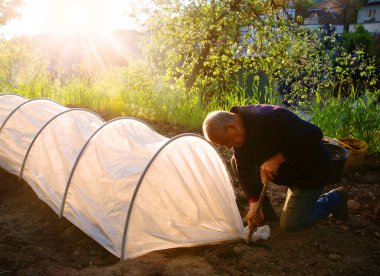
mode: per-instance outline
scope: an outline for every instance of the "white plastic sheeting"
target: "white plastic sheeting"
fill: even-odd
[[[126,219],[132,196],[142,171],[155,153],[167,139],[153,131],[145,124],[135,120],[127,119],[118,119],[107,124],[93,137],[82,155],[69,186],[64,212],[64,216],[100,243],[108,250],[117,256],[121,256],[122,237]],[[147,203],[153,200],[147,198],[143,201]]]
[[[68,109],[52,101],[42,99],[28,100],[16,95],[0,95],[0,164],[2,168],[23,178],[33,189],[42,201],[47,203],[57,214],[62,215],[113,254],[123,259],[139,256],[154,250],[214,243],[240,238],[244,231],[228,172],[220,156],[213,146],[199,136],[192,134],[185,134],[169,139],[155,132],[143,122],[132,118],[121,118],[105,123],[97,115],[82,109]]]
[[[36,99],[27,101],[16,107],[15,112],[4,121],[1,131],[0,148],[0,166],[9,172],[15,174],[19,174],[21,169],[23,159],[28,148],[33,139],[41,127],[55,115],[67,109],[59,104],[46,99]],[[1,102],[5,96],[1,96]]]
[[[59,215],[61,211],[63,198],[72,168],[82,148],[92,134],[103,124],[103,120],[96,115],[85,110],[75,109],[71,109],[59,114],[52,119],[41,131],[30,146],[30,150],[25,157],[23,171],[19,174],[34,190],[40,199],[44,201]]]
[[[27,99],[16,95],[0,95],[2,97],[0,103],[0,129],[10,113],[18,106],[27,101]]]
[[[238,238],[243,227],[241,218],[239,214],[229,176],[224,164],[215,150],[211,145],[200,137],[192,136],[184,136],[170,142],[158,154],[147,169],[139,188],[136,198],[133,204],[127,229],[126,242],[126,255],[133,257],[155,250],[183,246],[191,246],[197,244],[204,244],[234,239]]]

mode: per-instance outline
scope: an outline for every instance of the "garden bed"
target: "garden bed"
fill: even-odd
[[[380,156],[372,155],[367,157],[363,166],[350,171],[345,170],[341,182],[329,185],[327,189],[343,186],[349,191],[350,221],[340,222],[330,218],[326,218],[316,225],[301,232],[287,233],[280,230],[277,222],[270,222],[271,234],[270,239],[248,246],[242,241],[200,247],[171,249],[153,252],[138,258],[122,262],[65,219],[61,219],[43,202],[39,199],[25,182],[18,183],[16,176],[0,171],[0,275],[183,275],[289,275],[337,275],[377,275],[380,271],[380,191]],[[285,187],[270,187],[269,193],[276,211],[280,215],[286,191]],[[239,185],[235,178],[234,187],[241,214],[246,215],[246,201]],[[166,136],[172,136],[189,130],[162,125],[152,125]],[[230,153],[221,149],[224,158],[229,161]]]

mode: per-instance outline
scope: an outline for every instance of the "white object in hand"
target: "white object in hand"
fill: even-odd
[[[270,234],[270,227],[267,225],[263,225],[265,226],[257,227],[257,228],[255,232],[253,234],[250,241],[255,242],[261,239],[263,240],[267,240],[269,238]],[[247,237],[249,230],[248,226],[246,226],[243,230],[241,234],[241,236],[244,240]]]

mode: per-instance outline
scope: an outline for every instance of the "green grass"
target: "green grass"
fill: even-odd
[[[229,110],[232,106],[259,103],[280,104],[281,100],[276,92],[267,87],[265,93],[259,91],[258,85],[254,85],[254,94],[248,98],[245,88],[237,85],[228,88],[229,92],[218,93],[213,97],[206,100],[200,91],[187,92],[180,83],[168,85],[162,79],[150,77],[148,70],[141,64],[133,64],[128,67],[114,68],[98,73],[90,78],[76,75],[67,78],[63,81],[53,79],[47,75],[38,76],[26,83],[13,87],[5,81],[0,82],[1,90],[15,92],[29,98],[37,98],[42,97],[52,99],[66,106],[87,108],[96,112],[106,120],[116,117],[125,116],[137,117],[144,120],[164,122],[189,128],[200,128],[207,113],[217,110]],[[375,93],[367,92],[359,97],[357,92],[346,98],[317,94],[315,102],[305,108],[311,111],[310,121],[320,127],[327,136],[340,138],[345,137],[352,137],[361,139],[367,142],[370,152],[380,152],[380,143],[379,139],[380,127],[380,108],[376,100],[380,93],[380,89]]]
[[[143,66],[138,64],[127,67],[111,69],[93,77],[93,81],[89,81],[85,78],[78,76],[68,77],[64,82],[46,77],[36,78],[27,83],[13,87],[2,84],[2,90],[18,93],[28,98],[48,98],[70,107],[80,107],[90,109],[98,113],[106,119],[122,116],[138,117],[144,120],[162,121],[190,128],[200,128],[207,113],[216,110],[229,110],[230,106],[257,103],[258,99],[246,97],[245,90],[237,86],[233,87],[232,91],[221,98],[214,97],[206,101],[200,92],[194,91],[190,92],[185,90],[182,85],[168,85],[161,79],[152,79]]]
[[[380,107],[377,101],[380,94],[380,90],[378,90],[374,93],[365,92],[363,95],[357,96],[358,93],[353,93],[348,97],[344,98],[340,97],[325,96],[324,98],[318,95],[314,104],[311,105],[311,122],[319,126],[325,134],[330,137],[343,138],[356,138],[365,141],[368,145],[368,152],[380,152]]]

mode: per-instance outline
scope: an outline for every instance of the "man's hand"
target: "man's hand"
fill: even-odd
[[[261,226],[264,220],[264,217],[263,212],[261,206],[258,212],[256,212],[258,206],[258,202],[252,202],[254,203],[250,203],[250,209],[246,217],[246,219],[249,229],[251,229],[254,225],[257,226]]]
[[[269,181],[273,180],[277,173],[277,171],[280,165],[286,160],[282,154],[278,153],[276,155],[264,162],[260,168],[261,179],[263,183],[267,183]]]

